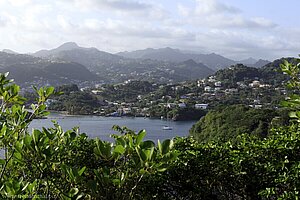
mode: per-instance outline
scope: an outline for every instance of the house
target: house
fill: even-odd
[[[259,87],[260,86],[260,82],[256,80],[249,84],[250,87]]]
[[[203,110],[207,109],[208,105],[209,104],[195,104],[194,107],[195,105],[195,109],[205,109]]]
[[[123,114],[130,114],[132,111],[133,110],[129,107],[125,107],[127,108],[123,108]]]
[[[212,76],[208,77],[208,82],[216,82],[216,77],[215,76]]]
[[[182,99],[186,99],[190,98],[186,95],[183,95],[179,97]]]
[[[209,92],[210,92],[214,89],[213,88],[209,86],[205,86],[204,91]]]
[[[167,103],[167,107],[166,105],[167,108],[172,108],[176,107],[176,104],[174,103]]]
[[[100,90],[92,90],[91,92],[96,95],[101,94],[102,91]]]
[[[221,81],[218,81],[213,84],[217,87],[221,87],[222,84]]]
[[[179,108],[186,108],[186,104],[184,103],[180,103],[178,104]]]

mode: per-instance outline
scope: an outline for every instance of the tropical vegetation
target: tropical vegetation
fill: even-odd
[[[289,125],[281,125],[272,127],[264,138],[258,137],[254,134],[237,134],[234,139],[199,142],[192,137],[169,139],[162,142],[144,141],[146,131],[142,130],[137,133],[125,127],[114,127],[120,134],[113,135],[114,142],[108,142],[97,139],[88,138],[86,134],[80,133],[77,128],[65,132],[55,121],[52,128],[33,129],[30,133],[27,127],[35,117],[42,117],[48,115],[44,103],[54,92],[54,87],[35,88],[38,97],[37,104],[33,104],[30,112],[24,108],[24,99],[19,93],[19,87],[7,79],[7,74],[0,74],[0,95],[1,99],[0,126],[0,145],[1,149],[0,170],[0,198],[32,199],[43,199],[47,198],[58,199],[298,199],[300,188],[299,174],[300,166],[300,114],[299,107],[300,97],[297,93],[300,83],[298,78],[299,72],[299,64],[292,64],[286,61],[282,66],[282,70],[291,76],[288,86],[292,93],[283,104],[291,109],[290,115],[292,119]],[[245,109],[240,106],[235,109]],[[237,131],[233,129],[227,131]]]

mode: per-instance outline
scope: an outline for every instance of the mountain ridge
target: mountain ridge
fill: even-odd
[[[202,63],[206,65],[210,68],[215,71],[229,66],[233,64],[236,64],[236,61],[227,58],[223,56],[219,55],[215,53],[206,54],[196,53],[185,53],[182,51],[178,49],[173,49],[169,47],[164,47],[166,48],[159,48],[157,49],[149,48],[141,50],[138,50],[130,52],[120,52],[116,54],[121,56],[129,58],[142,59],[150,59],[164,61],[178,62],[182,62],[186,60],[192,59],[198,63]]]

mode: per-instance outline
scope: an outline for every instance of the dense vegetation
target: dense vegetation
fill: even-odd
[[[291,125],[272,128],[266,138],[262,139],[253,135],[242,134],[236,136],[235,141],[214,141],[206,143],[200,143],[192,138],[179,138],[162,142],[144,141],[145,130],[135,133],[127,128],[113,127],[121,133],[114,136],[114,143],[107,142],[96,139],[90,139],[84,134],[80,134],[76,128],[64,132],[61,127],[55,123],[52,128],[45,128],[28,133],[28,125],[33,118],[47,115],[44,103],[54,91],[53,87],[37,89],[38,99],[38,104],[32,106],[33,113],[29,114],[24,108],[24,99],[19,94],[19,87],[6,79],[7,75],[0,74],[0,94],[2,98],[0,118],[0,145],[3,154],[0,160],[0,198],[11,198],[26,199],[30,198],[41,199],[49,198],[56,199],[213,199],[298,199],[300,188],[299,170],[300,126],[299,95],[291,95],[284,104],[295,110],[289,114],[295,120]],[[299,90],[300,84],[298,80],[299,69],[297,65],[286,63],[281,68],[292,77],[288,85],[291,89]]]
[[[246,133],[255,135],[261,137],[266,137],[272,127],[271,126],[288,125],[288,110],[279,110],[277,111],[269,109],[256,109],[244,106],[245,105],[234,105],[232,106],[223,106],[211,111],[195,124],[190,131],[190,135],[191,135],[197,140],[201,142],[205,142],[215,140],[227,141],[235,138],[239,135]]]
[[[77,85],[72,84],[74,85],[63,85],[56,88],[56,91],[61,93],[62,94],[58,96],[53,99],[54,100],[49,106],[49,110],[65,111],[69,114],[93,114],[95,109],[96,108],[100,106],[100,102],[98,100],[95,96],[88,92],[83,92],[78,89]]]
[[[106,99],[110,101],[127,102],[136,102],[139,95],[144,95],[149,93],[157,89],[157,85],[155,85],[147,81],[131,81],[129,82],[124,84],[110,85],[103,85],[103,90],[100,92],[101,98]]]

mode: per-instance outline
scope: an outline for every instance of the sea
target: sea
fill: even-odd
[[[137,132],[141,130],[145,129],[147,133],[145,137],[146,140],[151,140],[156,142],[158,140],[162,141],[166,139],[170,139],[179,136],[179,137],[188,136],[189,131],[192,126],[197,121],[171,121],[156,119],[152,119],[140,117],[114,117],[92,116],[85,116],[81,115],[75,116],[64,115],[60,113],[52,113],[45,119],[37,119],[33,120],[29,127],[29,131],[34,128],[36,129],[40,129],[44,127],[48,128],[53,127],[53,120],[57,122],[63,129],[65,131],[73,128],[78,126],[81,133],[86,133],[89,137],[94,138],[98,137],[99,139],[107,141],[114,141],[110,136],[113,134],[119,134],[112,129],[113,125],[125,126],[132,130]],[[163,127],[168,126],[172,130],[164,130]]]

